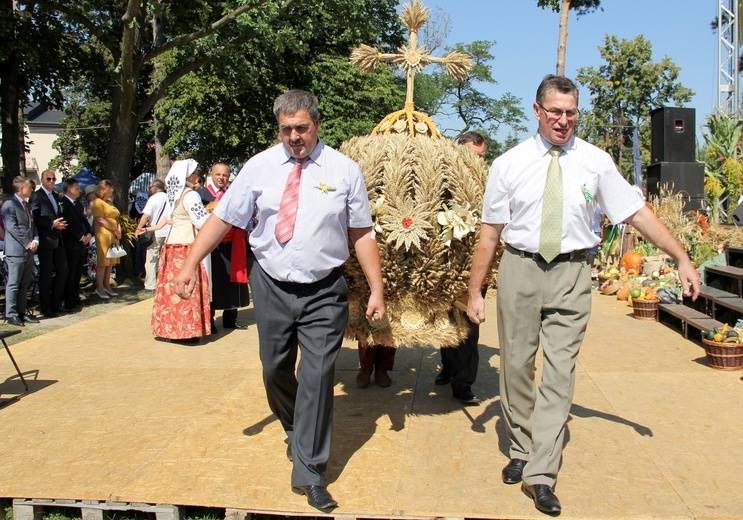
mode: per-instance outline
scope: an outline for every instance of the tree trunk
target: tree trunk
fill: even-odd
[[[114,203],[123,214],[126,210],[128,201],[128,188],[131,182],[131,167],[133,163],[139,119],[135,107],[137,80],[124,82],[119,74],[119,80],[113,90],[113,96],[110,120],[110,131],[108,143],[106,162],[106,178],[114,184]]]
[[[158,179],[165,179],[170,167],[170,158],[169,153],[163,151],[169,137],[169,126],[166,120],[159,119],[157,115],[158,111],[155,109],[153,118],[155,123],[155,135],[154,139],[155,153],[156,175]],[[159,48],[166,42],[165,31],[166,18],[160,12],[156,12],[152,19],[153,40],[155,48]],[[153,75],[156,77],[165,77],[165,71],[161,70],[163,67],[162,60],[157,59],[154,64],[154,71]]]
[[[559,33],[557,54],[556,75],[561,76],[565,76],[565,64],[566,46],[568,31],[568,19],[571,2],[571,0],[562,0],[562,3],[560,12]]]
[[[16,50],[9,52],[7,58],[0,63],[0,97],[2,101],[0,111],[2,119],[0,130],[3,136],[0,153],[2,160],[3,170],[2,187],[5,193],[12,193],[12,179],[21,173],[22,146],[23,134],[19,117],[20,107],[20,93],[19,88],[20,82],[21,58]],[[3,18],[16,16],[13,10],[13,0],[3,0]],[[18,49],[4,37],[1,42],[3,47],[10,49]],[[12,35],[8,34],[8,40],[10,40]]]

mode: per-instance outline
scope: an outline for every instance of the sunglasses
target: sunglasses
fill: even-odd
[[[46,181],[54,181],[57,179],[54,177],[50,178],[46,178]]]

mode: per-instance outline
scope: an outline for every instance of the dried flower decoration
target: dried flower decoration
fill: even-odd
[[[470,233],[474,232],[478,221],[477,217],[471,212],[469,202],[466,202],[461,206],[455,203],[449,209],[444,202],[442,205],[444,211],[438,212],[437,222],[443,227],[440,237],[445,244],[450,247],[453,239],[461,240]]]
[[[382,224],[383,230],[387,232],[387,242],[395,242],[397,248],[404,246],[406,251],[409,251],[413,245],[420,250],[421,248],[421,242],[428,239],[427,230],[432,230],[433,226],[426,220],[427,209],[428,205],[424,204],[420,204],[416,205],[412,200],[408,199],[395,208],[390,208],[389,213],[382,218]]]

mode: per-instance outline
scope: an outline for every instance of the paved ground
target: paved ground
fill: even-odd
[[[22,370],[31,380],[32,394],[0,410],[2,444],[0,497],[115,501],[223,507],[290,515],[316,515],[303,499],[289,492],[290,465],[285,458],[284,434],[266,407],[257,353],[257,340],[252,309],[241,311],[239,320],[250,325],[248,330],[223,333],[198,346],[187,347],[154,341],[149,332],[150,301],[140,302],[16,344],[11,348]],[[743,373],[713,370],[707,366],[702,348],[664,325],[633,319],[624,303],[596,293],[592,321],[578,362],[576,394],[557,492],[563,503],[563,518],[743,518],[743,440]],[[451,399],[449,389],[432,385],[438,366],[438,352],[423,347],[398,351],[392,388],[356,389],[353,383],[357,358],[351,342],[341,352],[337,373],[334,447],[329,469],[330,489],[341,504],[334,514],[370,518],[416,517],[543,518],[517,487],[501,484],[500,469],[507,461],[504,429],[497,389],[499,363],[493,301],[488,301],[489,318],[481,333],[481,364],[476,390],[486,401],[478,408],[463,408]],[[7,359],[0,353],[0,395],[4,398],[19,388]]]

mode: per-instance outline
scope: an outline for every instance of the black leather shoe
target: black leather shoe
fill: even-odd
[[[446,369],[442,369],[439,373],[435,379],[435,385],[439,386],[448,385],[451,381],[451,375]]]
[[[533,499],[536,509],[548,515],[557,516],[561,513],[561,505],[559,500],[548,485],[541,484],[529,485],[522,483],[522,491],[528,496]]]
[[[461,402],[466,406],[479,406],[481,399],[476,396],[470,389],[466,389],[457,391],[453,392],[453,397]]]
[[[507,465],[502,469],[502,481],[506,484],[512,485],[521,482],[522,478],[523,469],[527,461],[520,459],[511,459]]]
[[[6,319],[7,324],[16,326],[21,327],[25,326],[24,325],[23,321],[19,318],[15,316],[13,316]]]
[[[305,486],[298,486],[292,488],[295,493],[307,496],[307,500],[309,505],[320,510],[324,510],[336,508],[338,504],[332,497],[325,486],[313,485],[309,485]]]
[[[223,324],[224,329],[233,329],[244,330],[248,328],[246,327],[248,326],[237,323],[233,323],[229,324]]]
[[[31,314],[26,314],[23,318],[23,322],[26,323],[31,323],[36,324],[40,323],[40,320],[35,316]]]
[[[286,453],[287,459],[291,462],[293,462],[292,443],[290,442],[287,443]]]

